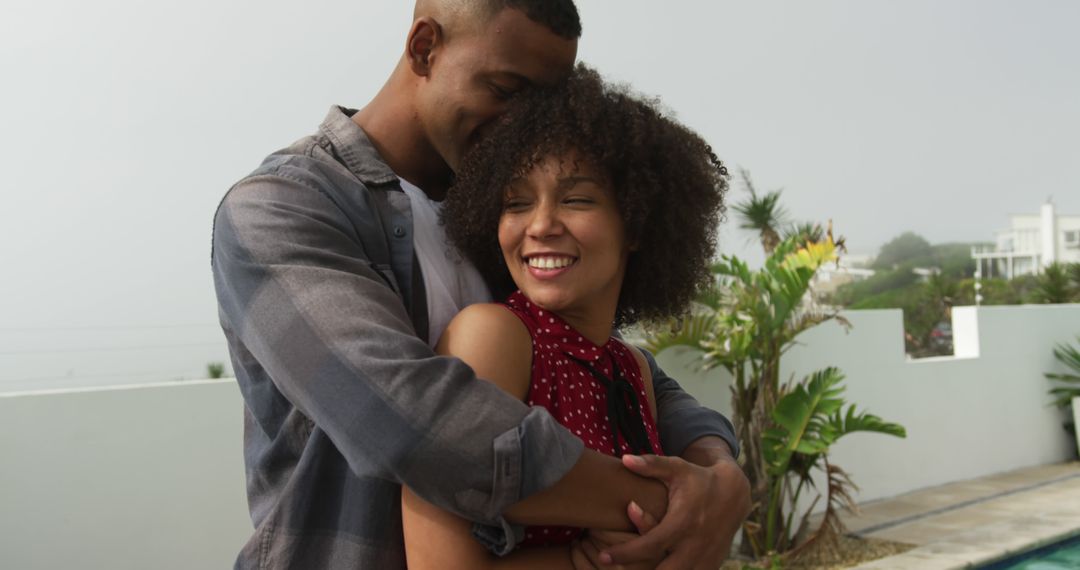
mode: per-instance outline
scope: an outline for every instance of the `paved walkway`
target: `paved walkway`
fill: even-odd
[[[915,544],[916,548],[901,554],[856,566],[856,570],[946,570],[970,568],[1062,539],[1080,534],[1080,462],[1030,468],[913,492],[896,498],[872,502],[861,506],[862,515],[847,521],[850,532],[857,535]]]

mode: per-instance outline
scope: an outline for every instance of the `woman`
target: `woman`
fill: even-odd
[[[699,136],[661,114],[655,105],[605,84],[594,71],[580,65],[568,80],[555,88],[524,95],[468,158],[444,205],[443,221],[451,240],[479,269],[503,304],[474,304],[457,315],[441,337],[437,351],[461,358],[483,378],[532,405],[544,406],[590,448],[616,456],[626,453],[662,453],[655,421],[656,409],[646,358],[636,349],[613,337],[616,326],[677,315],[684,311],[698,285],[706,282],[726,185],[726,170]],[[491,557],[470,535],[470,523],[435,507],[404,489],[403,510],[407,557],[410,568],[572,568],[569,544],[583,536],[584,528],[528,527],[520,549],[502,559]]]

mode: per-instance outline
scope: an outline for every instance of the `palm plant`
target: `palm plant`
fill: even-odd
[[[780,204],[781,189],[771,191],[759,196],[753,183],[748,170],[740,167],[740,174],[747,189],[750,193],[750,199],[736,203],[732,207],[740,216],[739,228],[756,231],[767,255],[771,254],[782,240],[780,230],[786,223],[787,213]]]
[[[1070,407],[1073,398],[1080,397],[1080,349],[1066,344],[1057,344],[1053,352],[1055,358],[1074,373],[1044,373],[1045,378],[1061,383],[1050,390],[1050,394],[1055,398],[1052,404],[1062,408]],[[1076,339],[1080,347],[1080,335]]]
[[[1064,265],[1057,263],[1051,263],[1044,268],[1042,273],[1037,277],[1036,285],[1031,297],[1034,302],[1047,304],[1060,303],[1067,303],[1073,300],[1073,293],[1069,275]]]
[[[795,237],[799,243],[810,242],[819,242],[824,240],[826,236],[826,230],[821,224],[814,222],[796,222],[788,224],[781,232],[782,239]]]
[[[692,315],[648,337],[647,346],[655,353],[674,346],[688,346],[700,350],[703,367],[723,366],[733,377],[731,392],[737,431],[743,451],[743,465],[751,484],[754,507],[744,531],[744,544],[758,556],[791,548],[792,510],[814,469],[824,470],[834,483],[843,479],[836,468],[829,468],[826,457],[830,445],[845,434],[854,431],[880,431],[902,435],[902,429],[849,408],[847,416],[839,413],[840,375],[834,368],[811,376],[799,384],[784,386],[780,384],[780,359],[801,333],[823,322],[835,319],[846,327],[851,325],[836,312],[816,306],[807,294],[814,275],[823,264],[837,259],[837,247],[829,230],[822,241],[804,243],[799,235],[791,236],[775,245],[761,270],[751,271],[746,263],[733,256],[725,256],[711,268],[717,281],[701,295]],[[845,486],[837,484],[835,493],[830,493],[828,504],[833,505],[847,495]]]
[[[841,510],[855,511],[855,504],[850,493],[854,486],[848,475],[840,468],[828,462],[827,454],[831,446],[847,434],[858,432],[875,432],[905,438],[906,432],[901,425],[884,421],[870,413],[857,413],[856,406],[850,403],[844,412],[845,401],[841,396],[844,389],[840,384],[844,377],[837,368],[829,367],[808,375],[803,381],[788,388],[773,410],[774,427],[766,431],[763,437],[765,458],[772,481],[769,493],[769,507],[766,524],[766,544],[775,545],[778,551],[786,550],[791,544],[795,508],[803,490],[813,486],[812,476],[814,468],[824,472],[828,480],[825,516],[817,531],[802,546],[808,545],[824,535],[843,533],[844,527],[839,515]],[[804,527],[817,501],[815,500],[803,514],[798,528]],[[779,519],[784,506],[791,507],[788,516],[781,526]]]

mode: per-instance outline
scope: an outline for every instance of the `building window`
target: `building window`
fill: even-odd
[[[1073,230],[1064,232],[1064,238],[1065,246],[1069,248],[1080,248],[1080,230]]]

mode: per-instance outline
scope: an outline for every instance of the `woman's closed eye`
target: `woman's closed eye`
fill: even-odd
[[[589,196],[576,195],[578,196],[569,196],[563,199],[564,204],[581,206],[595,204],[596,200]]]
[[[531,201],[521,198],[511,197],[504,200],[503,207],[503,212],[520,212],[530,207]]]

